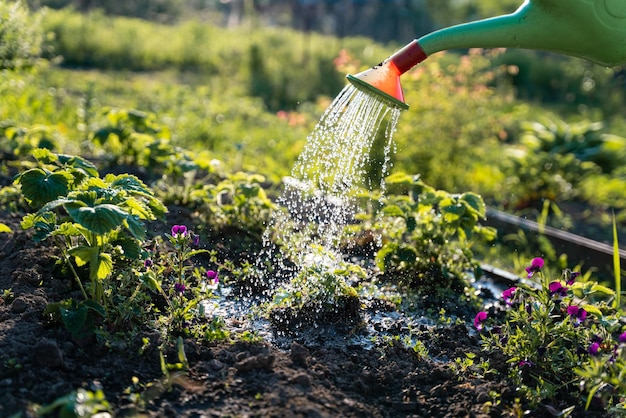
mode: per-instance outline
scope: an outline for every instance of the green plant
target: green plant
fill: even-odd
[[[386,179],[387,192],[386,196],[374,201],[371,212],[360,214],[360,219],[367,222],[364,227],[380,237],[382,245],[375,255],[376,264],[387,278],[398,281],[403,285],[414,288],[433,287],[463,289],[465,272],[476,267],[470,248],[472,240],[477,237],[487,240],[495,238],[495,230],[480,226],[479,221],[485,217],[486,207],[481,197],[474,193],[453,194],[427,186],[418,176],[412,176],[402,173],[396,173]]]
[[[41,25],[41,13],[31,13],[26,5],[21,1],[10,1],[0,0],[0,70],[13,69],[19,69],[32,66],[36,63],[40,56],[42,51],[41,47],[44,35]]]
[[[46,417],[55,412],[59,418],[78,418],[97,415],[103,418],[109,418],[113,415],[107,413],[111,411],[111,407],[102,390],[91,391],[80,388],[76,391],[57,399],[50,404],[35,408],[35,417]]]
[[[238,172],[231,174],[226,174],[224,178],[214,184],[201,182],[190,193],[189,198],[193,206],[197,207],[204,217],[206,223],[213,225],[219,229],[233,228],[260,241],[275,205],[268,197],[263,186],[266,177],[258,174],[249,174],[242,172]]]
[[[276,324],[289,329],[293,319],[294,328],[305,323],[311,324],[320,321],[334,321],[338,318],[348,322],[359,318],[360,303],[357,291],[350,283],[366,278],[366,273],[364,269],[357,265],[336,259],[333,255],[323,248],[309,249],[316,252],[310,254],[310,263],[301,267],[294,277],[286,284],[280,287],[275,291],[272,302],[268,306],[270,319]]]
[[[164,323],[167,334],[191,336],[208,341],[224,340],[229,337],[222,318],[211,314],[211,300],[213,296],[213,291],[218,288],[219,278],[218,270],[206,270],[203,274],[193,262],[193,258],[202,255],[208,254],[213,262],[215,259],[215,252],[199,248],[200,237],[184,225],[172,225],[171,234],[166,234],[167,244],[157,239],[144,262],[144,271],[140,276],[141,282],[164,299],[167,309],[157,322]]]
[[[577,402],[580,385],[584,381],[581,376],[590,380],[584,385],[591,399],[600,387],[614,382],[613,377],[626,372],[623,361],[619,359],[625,349],[623,342],[626,338],[621,320],[622,311],[613,307],[611,302],[616,298],[615,292],[592,281],[581,281],[579,274],[566,269],[560,280],[550,280],[543,272],[544,259],[536,258],[526,270],[529,278],[540,276],[541,280],[534,286],[520,284],[505,291],[502,298],[508,308],[501,323],[490,325],[489,315],[484,311],[477,313],[474,324],[481,333],[485,351],[500,350],[508,357],[509,375],[520,389],[520,393],[535,407],[542,402],[547,401],[562,405],[564,411],[573,406],[567,402]],[[604,406],[623,403],[624,395],[623,387],[618,384],[602,395],[606,402]],[[603,373],[607,380],[603,382],[598,380]]]
[[[67,261],[72,257],[77,267],[87,266],[90,283],[90,296],[84,289],[79,275],[72,262],[68,264],[84,296],[100,304],[104,303],[104,284],[113,272],[113,253],[124,259],[138,260],[141,252],[141,243],[145,237],[144,220],[153,220],[163,216],[167,209],[155,198],[151,190],[136,177],[129,175],[108,175],[100,179],[96,168],[90,163],[79,157],[55,154],[45,149],[37,149],[33,153],[38,166],[19,174],[15,180],[28,203],[39,210],[23,217],[22,228],[35,230],[35,240],[40,241],[50,237],[54,238]]]
[[[481,358],[476,362],[477,355],[475,353],[467,352],[464,358],[458,357],[454,359],[454,362],[449,365],[450,369],[458,376],[459,380],[470,378],[483,378],[489,374],[493,374],[497,372],[492,369],[488,360]]]

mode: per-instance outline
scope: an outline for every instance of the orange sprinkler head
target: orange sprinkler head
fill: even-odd
[[[404,101],[404,96],[400,81],[400,76],[415,65],[424,60],[427,56],[417,42],[413,41],[402,49],[380,64],[360,73],[356,75],[348,75],[347,78],[355,87],[365,92],[376,96],[391,106],[404,110],[408,109],[408,105]]]

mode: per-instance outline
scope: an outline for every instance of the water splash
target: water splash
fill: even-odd
[[[364,186],[369,186],[366,167],[369,161],[370,151],[383,126],[386,142],[384,149],[385,155],[382,169],[383,179],[390,169],[390,155],[393,150],[392,139],[401,110],[387,105],[377,97],[347,85],[329,106],[312,132],[308,135],[306,145],[293,168],[291,174],[284,182],[284,191],[276,202],[278,208],[274,213],[264,237],[265,243],[276,242],[282,248],[283,256],[295,263],[291,268],[295,272],[304,267],[314,265],[326,265],[330,268],[340,257],[340,244],[348,239],[345,226],[352,222],[357,209],[356,193]],[[379,186],[384,191],[384,181]]]

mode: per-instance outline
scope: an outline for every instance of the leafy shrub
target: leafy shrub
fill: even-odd
[[[371,229],[374,234],[379,234],[382,245],[377,251],[375,257],[378,268],[384,273],[384,277],[415,289],[450,288],[462,292],[466,286],[464,279],[467,271],[476,267],[469,245],[474,237],[479,237],[487,240],[495,238],[495,231],[490,228],[481,227],[478,222],[485,217],[486,207],[481,197],[475,193],[451,194],[428,186],[417,176],[398,173],[386,178],[387,196],[381,197],[379,201],[380,207],[373,207],[371,213],[360,214],[360,218],[366,222],[365,229]]]
[[[8,69],[12,70],[32,67],[40,57],[42,51],[43,31],[41,25],[41,14],[32,14],[21,0],[15,1],[0,0],[0,70]]]
[[[119,252],[122,258],[131,260],[140,258],[142,239],[146,237],[143,221],[156,219],[164,215],[166,208],[140,180],[127,174],[117,176],[108,175],[101,180],[94,165],[81,158],[53,153],[44,149],[36,149],[33,154],[39,166],[25,171],[15,179],[25,199],[38,211],[25,216],[21,226],[25,229],[34,228],[37,242],[51,237],[56,240],[66,260],[73,258],[77,267],[87,266],[91,288],[89,298],[99,304],[105,303],[103,283],[107,282],[113,272],[113,254]],[[69,263],[77,283],[81,288],[86,299],[87,294],[73,265]]]
[[[621,379],[612,377],[625,373],[626,337],[622,313],[614,303],[616,295],[614,291],[595,282],[579,280],[578,273],[566,269],[560,279],[551,279],[542,271],[544,263],[542,258],[536,258],[526,270],[529,278],[540,276],[537,286],[519,284],[503,292],[503,300],[508,307],[502,320],[491,320],[486,312],[479,312],[474,322],[481,333],[485,351],[501,351],[507,356],[509,375],[520,389],[521,393],[536,407],[539,403],[548,402],[558,405],[564,410],[573,410],[575,406],[566,404],[572,399],[577,400],[582,383],[589,396],[586,406],[590,405],[592,398],[597,395],[606,402],[601,408],[618,406],[622,411],[625,392]],[[605,378],[605,383],[600,383],[600,375]],[[602,387],[603,393],[597,392]]]

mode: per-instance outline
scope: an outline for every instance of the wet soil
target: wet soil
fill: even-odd
[[[0,294],[6,297],[0,300],[0,418],[15,415],[32,416],[32,405],[46,405],[80,388],[91,390],[102,388],[114,416],[177,417],[490,417],[515,416],[528,406],[517,404],[515,389],[507,378],[505,359],[482,353],[477,335],[465,324],[421,324],[411,331],[412,337],[422,342],[428,352],[427,356],[392,338],[374,343],[376,330],[406,329],[406,320],[394,313],[394,306],[374,299],[361,308],[364,323],[330,323],[278,337],[270,335],[255,342],[235,341],[212,343],[183,340],[190,369],[186,374],[171,374],[168,382],[161,371],[159,351],[162,336],[147,327],[124,339],[75,341],[63,327],[45,322],[43,312],[49,303],[80,296],[67,280],[55,277],[53,264],[58,254],[48,243],[37,244],[19,226],[21,215],[0,212],[0,221],[14,229],[12,234],[0,234]],[[452,367],[456,359],[465,359],[468,352],[488,360],[496,373],[483,374],[475,367],[460,373]],[[531,416],[553,416],[550,412],[569,406],[565,399],[563,405],[546,405],[534,410]],[[225,322],[234,335],[242,329],[245,317],[229,317]],[[388,312],[385,321],[367,324],[381,310]],[[176,362],[176,347],[171,343],[167,361]],[[577,409],[572,416],[603,416]],[[143,394],[146,404],[139,406],[132,394]]]

